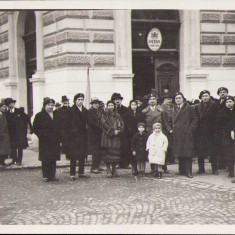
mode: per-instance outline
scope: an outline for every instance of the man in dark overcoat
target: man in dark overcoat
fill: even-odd
[[[234,129],[235,111],[234,98],[231,96],[227,96],[225,100],[225,106],[224,108],[220,110],[216,118],[215,125],[215,135],[217,142],[221,141],[221,145],[223,146],[224,160],[227,164],[229,173],[228,175],[229,179],[230,177],[234,177],[234,141],[232,138],[231,131]]]
[[[45,182],[50,181],[56,181],[59,180],[55,178],[56,170],[56,161],[60,160],[60,144],[62,140],[62,134],[61,121],[60,117],[57,112],[53,112],[55,101],[48,97],[44,98],[42,111],[36,114],[33,124],[33,131],[37,136],[39,140],[39,159],[42,164],[42,169],[43,179]]]
[[[210,92],[207,90],[202,90],[199,95],[199,99],[201,100],[200,104],[196,105],[195,108],[196,113],[198,120],[198,127],[195,134],[195,148],[196,154],[198,157],[198,163],[199,169],[197,173],[201,174],[205,173],[204,160],[205,158],[209,156],[211,164],[212,170],[213,175],[218,175],[218,171],[217,160],[216,158],[217,154],[215,151],[214,130],[215,126],[216,115],[217,115],[219,109],[219,105],[215,102],[211,100],[210,96]]]
[[[5,101],[5,103],[8,108],[7,112],[6,113],[7,125],[8,125],[10,144],[11,148],[11,152],[10,157],[12,158],[12,162],[9,164],[15,164],[19,163],[18,158],[17,150],[18,146],[19,132],[18,124],[18,120],[20,116],[19,111],[19,109],[15,107],[16,100],[14,100],[11,98],[6,98]]]
[[[173,130],[169,131],[173,133],[173,153],[175,157],[178,157],[179,161],[179,174],[185,174],[189,178],[193,178],[192,171],[192,160],[193,150],[194,138],[193,136],[196,130],[197,126],[197,119],[194,108],[189,105],[185,100],[184,96],[181,92],[177,92],[173,98],[174,104],[172,112],[171,121],[171,126]]]
[[[102,112],[100,111],[99,106],[100,102],[98,98],[94,97],[95,98],[92,98],[90,103],[92,107],[88,110],[87,116],[88,132],[88,154],[92,155],[92,160],[91,173],[95,173],[96,174],[102,172],[100,171],[101,155],[101,145],[102,129],[100,121],[101,121]]]
[[[115,103],[115,107],[118,113],[121,117],[123,121],[123,119],[125,115],[128,110],[128,108],[126,106],[122,105],[122,102],[123,98],[120,93],[113,93],[111,97],[111,100]],[[124,168],[128,169],[129,167],[129,158],[127,154],[126,155],[125,147],[125,143],[126,139],[123,132],[122,134],[121,132],[120,136],[121,140],[121,155],[119,165],[118,169],[119,168]]]
[[[68,153],[71,159],[70,162],[70,174],[71,180],[75,180],[76,179],[75,175],[76,171],[76,162],[79,161],[79,169],[78,174],[80,178],[84,178],[89,176],[84,175],[85,161],[86,156],[87,158],[87,147],[88,143],[87,134],[87,122],[88,110],[83,106],[84,98],[84,94],[80,93],[79,93],[74,96],[74,104],[68,111],[68,118],[67,135],[66,133],[67,139]]]
[[[217,139],[217,143],[215,147],[216,148],[215,152],[216,150],[218,165],[218,169],[226,169],[226,162],[224,149],[222,143],[222,139],[218,140],[220,139]],[[219,108],[220,110],[224,110],[225,104],[225,100],[228,95],[229,92],[227,88],[225,87],[221,87],[217,89],[217,94],[220,98],[219,99],[215,99],[215,101],[219,104]],[[220,135],[217,135],[217,138],[219,138],[219,136],[222,136],[222,132],[221,131]],[[219,131],[220,130],[217,130],[217,134]]]

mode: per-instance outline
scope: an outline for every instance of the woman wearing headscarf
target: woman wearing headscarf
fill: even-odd
[[[121,134],[124,130],[124,123],[120,116],[115,109],[115,103],[111,100],[107,102],[107,107],[103,116],[102,117],[101,122],[102,130],[103,130],[102,134],[101,145],[103,152],[103,159],[106,164],[107,168],[107,175],[113,177],[118,176],[117,172],[116,171],[116,166],[119,162],[121,154]],[[111,169],[111,165],[112,167],[112,172]]]
[[[42,164],[42,169],[43,179],[45,182],[52,181],[56,181],[59,180],[55,178],[56,170],[56,161],[60,160],[60,145],[62,138],[62,126],[60,117],[57,112],[53,112],[55,102],[52,98],[46,97],[44,99],[42,111],[36,114],[33,124],[33,131],[37,136],[39,140],[39,159]]]

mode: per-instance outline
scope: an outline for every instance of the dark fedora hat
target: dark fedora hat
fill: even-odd
[[[69,101],[69,100],[65,94],[64,97],[63,95],[61,101],[62,103],[68,101]]]
[[[111,100],[119,99],[123,100],[123,98],[120,93],[113,93],[111,97]]]
[[[5,104],[8,105],[12,103],[16,103],[16,100],[14,100],[11,98],[6,98],[5,100]]]

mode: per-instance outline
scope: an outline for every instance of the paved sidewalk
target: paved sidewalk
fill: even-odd
[[[235,188],[235,184],[231,184],[231,178],[227,177],[228,173],[224,169],[219,171],[220,175],[216,176],[212,175],[211,166],[207,159],[205,166],[206,170],[206,174],[196,175],[196,171],[198,170],[197,161],[198,160],[194,159],[193,168],[194,179],[189,179],[184,176],[177,176],[174,174],[178,172],[178,164],[169,165],[167,169],[171,172],[168,174],[163,174],[163,178],[171,179],[178,178],[192,182],[205,183],[209,183],[214,185],[217,187],[222,187],[221,190],[224,188]],[[24,150],[23,161],[22,166],[13,165],[6,167],[0,167],[0,171],[5,170],[17,170],[37,168],[41,168],[41,163],[38,159],[38,149],[36,145],[31,144],[28,149]],[[65,154],[61,154],[61,160],[57,162],[57,168],[64,167],[69,167],[69,160],[66,160]],[[91,156],[88,156],[88,160],[86,164],[86,172],[89,174],[91,162]],[[118,170],[119,174],[126,173],[130,173],[131,175],[131,170]],[[146,172],[150,172],[149,162],[147,163]],[[4,162],[9,163],[12,159],[8,159]]]

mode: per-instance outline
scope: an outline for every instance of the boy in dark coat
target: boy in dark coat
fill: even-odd
[[[85,175],[84,174],[85,163],[85,159],[87,156],[87,147],[88,143],[87,136],[87,120],[88,110],[83,106],[84,98],[84,94],[80,93],[79,93],[74,96],[74,104],[68,111],[68,125],[66,129],[66,140],[68,148],[68,153],[71,159],[70,162],[70,174],[71,180],[76,180],[75,174],[76,172],[76,162],[79,161],[79,169],[78,173],[80,178],[90,177]]]
[[[33,131],[37,136],[39,140],[39,159],[42,163],[42,169],[43,179],[45,182],[50,181],[58,181],[55,177],[56,171],[56,161],[60,160],[60,144],[62,139],[62,135],[61,120],[57,112],[52,112],[56,101],[47,97],[44,98],[43,107],[42,111],[36,114],[33,124]]]
[[[140,173],[143,177],[145,175],[145,171],[146,163],[148,159],[147,154],[148,156],[148,152],[146,150],[146,145],[148,137],[148,136],[145,132],[145,124],[142,122],[141,122],[137,124],[138,129],[138,133],[134,134],[133,138],[132,136],[131,148],[132,154],[134,158],[137,163],[138,171],[137,169],[134,173],[135,178],[139,172]]]

